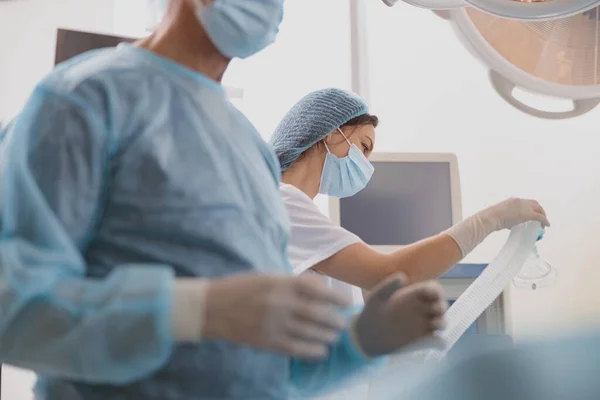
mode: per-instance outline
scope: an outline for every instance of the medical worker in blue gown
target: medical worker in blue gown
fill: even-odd
[[[365,369],[376,356],[384,355],[413,340],[430,336],[442,323],[443,305],[440,287],[432,284],[407,296],[400,276],[392,277],[376,290],[362,312],[354,316],[343,315],[346,300],[310,277],[293,278],[286,254],[288,219],[277,189],[281,172],[276,158],[250,123],[227,101],[220,80],[231,58],[251,56],[274,41],[282,15],[282,0],[172,0],[163,22],[151,36],[138,44],[89,52],[59,66],[39,83],[19,116],[13,121],[0,147],[0,362],[33,370],[41,376],[36,387],[37,400],[94,400],[287,399],[295,388],[308,395]]]

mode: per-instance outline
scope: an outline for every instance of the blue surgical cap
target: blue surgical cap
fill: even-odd
[[[328,88],[310,93],[293,106],[291,110],[287,113],[276,129],[271,139],[271,145],[279,160],[282,171],[289,169],[295,162],[301,154],[315,144],[322,140],[332,132],[354,118],[368,113],[368,107],[362,98],[351,92],[332,88]]]

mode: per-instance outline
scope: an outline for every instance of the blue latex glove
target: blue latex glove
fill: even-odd
[[[544,236],[546,231],[545,228],[541,228],[543,229],[541,230],[539,235],[536,241],[538,241],[542,240]]]

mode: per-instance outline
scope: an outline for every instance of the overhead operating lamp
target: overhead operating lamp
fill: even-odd
[[[516,20],[529,21],[550,20],[564,18],[585,12],[599,5],[600,5],[600,0],[402,0],[410,4],[421,7],[438,10],[459,8],[467,6],[473,7],[494,16]],[[400,0],[383,0],[384,3],[390,7],[396,4]]]
[[[418,7],[435,10],[448,10],[462,7],[467,6],[463,0],[401,0],[411,5]],[[394,6],[399,0],[382,0],[386,5],[390,7]]]
[[[402,0],[410,4],[430,9],[450,21],[458,37],[468,50],[488,68],[491,86],[508,104],[525,113],[539,118],[555,120],[573,118],[584,114],[596,108],[600,102],[600,0],[550,0],[531,2],[527,0]],[[518,88],[534,94],[572,101],[572,107],[556,111],[542,110],[517,98],[515,94]],[[392,6],[401,0],[383,0],[386,5]]]

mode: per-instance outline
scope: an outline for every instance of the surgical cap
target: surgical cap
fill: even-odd
[[[271,145],[279,160],[283,172],[289,169],[303,152],[322,140],[332,132],[354,118],[368,113],[368,107],[362,98],[351,92],[338,89],[328,88],[310,93],[293,106],[291,110],[287,113],[276,129],[271,139]]]

